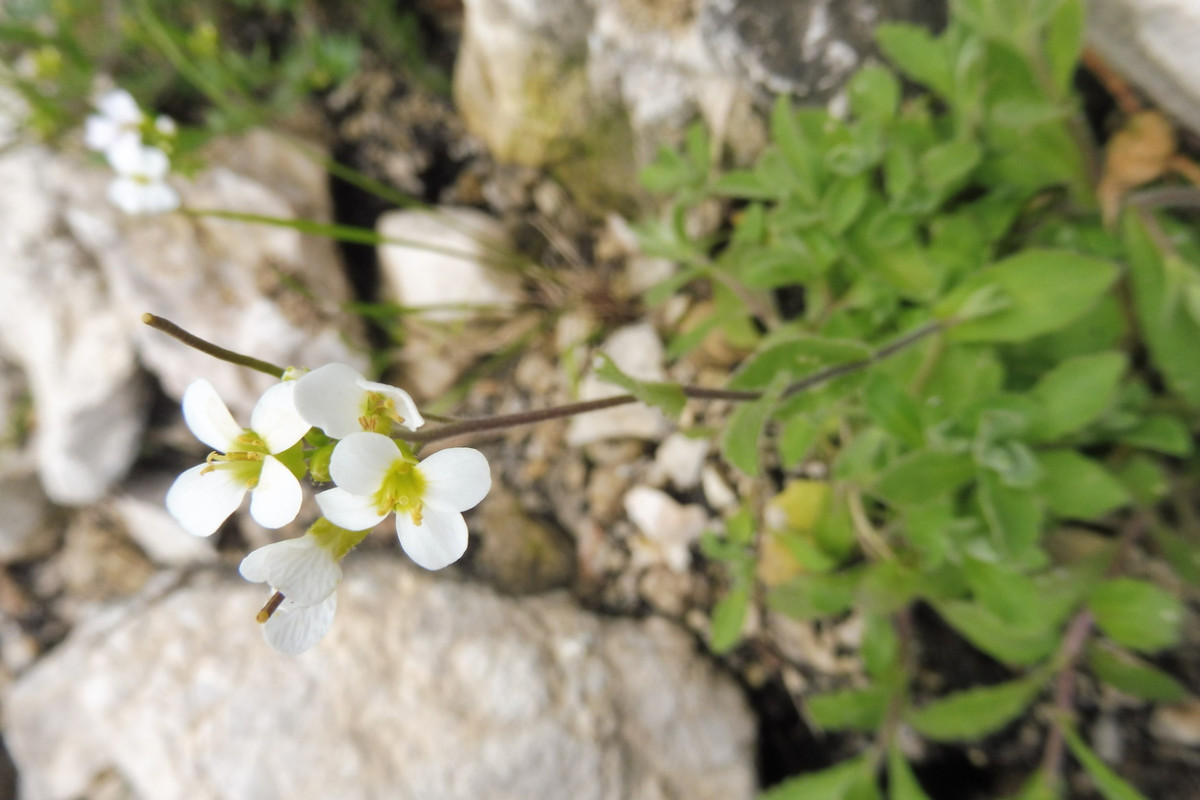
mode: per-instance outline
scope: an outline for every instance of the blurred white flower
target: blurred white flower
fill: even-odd
[[[143,215],[169,212],[179,207],[180,198],[176,190],[166,182],[170,169],[169,159],[163,151],[154,147],[144,145],[138,140],[123,139],[108,151],[109,162],[118,175],[109,185],[108,196],[111,202],[124,212],[131,215]]]
[[[366,430],[384,434],[391,434],[393,422],[414,431],[425,422],[410,395],[399,388],[368,380],[351,367],[338,363],[331,363],[304,374],[297,383],[296,406],[302,417],[312,425],[321,429],[331,438],[340,439],[354,433]]]
[[[257,522],[267,528],[278,528],[291,522],[299,512],[303,496],[299,480],[277,456],[295,445],[311,427],[296,412],[293,399],[295,381],[277,383],[265,392],[252,412],[250,429],[243,429],[238,425],[209,382],[199,378],[186,389],[182,403],[184,419],[198,439],[216,450],[205,463],[187,470],[178,477],[168,492],[166,500],[167,508],[185,530],[197,536],[211,536],[240,505],[247,491],[251,491],[250,513]]]
[[[96,100],[95,105],[98,113],[89,116],[85,122],[84,142],[89,149],[109,155],[110,151],[118,145],[127,142],[140,145],[142,141],[141,128],[145,117],[133,97],[126,90],[117,88],[107,92]]]
[[[452,448],[440,451],[419,462],[388,436],[372,432],[356,432],[344,437],[333,450],[329,471],[337,487],[318,494],[317,500],[325,517],[334,524],[351,531],[369,530],[395,511],[397,532],[401,546],[414,562],[429,570],[440,569],[458,560],[466,550],[468,539],[466,523],[461,512],[474,507],[486,496],[491,486],[490,468],[483,454],[471,448]]]
[[[247,581],[268,583],[272,591],[271,599],[259,614],[265,641],[275,649],[287,654],[298,654],[310,648],[322,638],[332,625],[337,603],[336,590],[342,576],[337,547],[340,537],[316,536],[310,531],[301,537],[266,545],[247,555],[240,564],[239,571]]]

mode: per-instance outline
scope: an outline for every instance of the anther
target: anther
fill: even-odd
[[[279,607],[285,599],[282,593],[275,591],[264,606],[256,615],[256,621],[260,624],[267,622]]]

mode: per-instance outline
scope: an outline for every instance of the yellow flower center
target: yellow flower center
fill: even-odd
[[[413,463],[404,459],[397,459],[389,469],[382,482],[381,487],[375,496],[376,507],[381,515],[394,511],[398,514],[409,514],[415,525],[420,525],[422,520],[423,497],[427,481]]]
[[[252,489],[257,486],[261,474],[263,458],[270,452],[262,438],[249,429],[245,429],[235,440],[234,444],[226,454],[211,452],[206,459],[206,466],[202,474],[218,469],[222,469],[232,471],[237,481]]]
[[[359,422],[363,430],[375,432],[390,436],[394,425],[406,422],[397,410],[393,399],[379,392],[370,391],[365,394],[362,404],[362,414],[359,418]]]

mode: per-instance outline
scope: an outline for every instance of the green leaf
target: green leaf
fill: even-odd
[[[1121,431],[1116,438],[1120,443],[1155,451],[1163,454],[1184,457],[1190,455],[1193,450],[1193,440],[1190,430],[1184,422],[1176,417],[1164,415],[1154,415],[1146,418],[1133,428]]]
[[[1082,0],[1060,0],[1054,13],[1048,22],[1045,33],[1045,53],[1049,66],[1050,76],[1060,95],[1065,96],[1070,92],[1076,66],[1083,46],[1085,26],[1084,13],[1084,4]]]
[[[1042,507],[1033,491],[1007,486],[995,472],[984,470],[979,473],[977,497],[983,517],[989,528],[996,553],[1015,564],[1025,564],[1037,559],[1038,548],[1044,516]]]
[[[861,576],[861,570],[848,570],[843,572],[803,575],[770,590],[765,601],[769,608],[796,619],[811,620],[844,612],[853,605]]]
[[[812,336],[801,336],[767,346],[752,356],[729,382],[728,388],[739,390],[761,390],[782,376],[793,380],[816,371],[821,367],[866,360],[871,356],[870,348],[859,341]]]
[[[866,614],[865,618],[861,654],[867,674],[880,681],[895,676],[899,653],[899,639],[892,621],[886,614]]]
[[[1197,367],[1196,341],[1200,341],[1200,322],[1192,318],[1176,301],[1176,279],[1172,278],[1167,264],[1136,214],[1126,214],[1123,235],[1129,258],[1129,276],[1132,285],[1135,309],[1147,347],[1155,365],[1161,372],[1171,390],[1179,394],[1193,407],[1200,407],[1200,371]]]
[[[1136,503],[1143,506],[1151,506],[1164,498],[1169,490],[1169,483],[1163,468],[1159,461],[1144,454],[1133,454],[1116,470],[1116,476],[1130,493]]]
[[[730,588],[726,595],[719,600],[713,609],[709,645],[712,652],[719,655],[728,652],[740,641],[741,633],[749,607],[750,597],[750,586],[743,584],[736,584]]]
[[[910,766],[901,751],[898,744],[894,743],[889,749],[888,758],[888,770],[889,800],[930,800],[929,796],[924,792]]]
[[[744,170],[734,170],[721,175],[712,183],[712,191],[714,195],[754,200],[775,200],[782,196],[783,192],[780,187],[764,181],[762,176],[755,172]]]
[[[927,29],[912,24],[898,23],[886,23],[878,26],[875,32],[876,40],[885,57],[901,71],[914,80],[925,85],[947,99],[951,98],[954,92],[953,70],[947,53],[942,41],[934,38]]]
[[[895,381],[884,373],[877,373],[872,376],[864,390],[863,396],[867,412],[879,425],[902,442],[911,447],[921,447],[924,443],[924,431],[920,416],[920,408],[916,401],[897,386]]]
[[[1129,578],[1116,578],[1101,583],[1092,590],[1088,603],[1097,625],[1107,636],[1117,643],[1143,653],[1152,653],[1175,645],[1179,642],[1184,609],[1180,601],[1160,587],[1146,581]]]
[[[912,452],[892,463],[875,484],[874,491],[885,501],[894,506],[915,505],[930,502],[953,492],[969,483],[976,476],[970,456],[966,454],[924,449]]]
[[[1177,680],[1133,655],[1125,652],[1092,643],[1087,650],[1087,664],[1097,677],[1126,694],[1153,702],[1175,703],[1184,699],[1188,692]]]
[[[1045,681],[1039,677],[1032,677],[993,686],[960,691],[909,712],[906,716],[908,722],[922,735],[936,741],[949,741],[976,740],[998,730],[1019,716],[1036,697]]]
[[[772,109],[770,121],[772,139],[794,179],[794,187],[800,196],[810,203],[815,203],[819,195],[818,189],[821,170],[820,148],[816,147],[814,142],[807,141],[799,120],[787,94],[779,94]]]
[[[852,800],[851,792],[866,781],[874,782],[874,765],[865,755],[854,759],[836,764],[821,771],[787,779],[774,787],[759,795],[758,800]]]
[[[747,475],[753,477],[760,473],[759,455],[759,443],[764,428],[776,404],[778,391],[770,393],[758,400],[743,403],[731,415],[721,436],[720,446],[723,457],[732,465]]]
[[[822,199],[822,213],[826,226],[830,232],[836,235],[843,233],[858,217],[866,204],[870,187],[866,174],[834,180],[829,186]]]
[[[889,121],[895,116],[900,97],[900,86],[894,75],[886,69],[877,65],[868,65],[858,70],[849,81],[847,88],[851,112],[858,119],[878,121]]]
[[[1019,793],[1007,800],[1062,800],[1061,794],[1054,787],[1044,771],[1040,770],[1033,774],[1030,778],[1022,787]]]
[[[982,158],[982,150],[976,142],[964,139],[951,141],[940,144],[925,152],[920,158],[920,171],[927,186],[940,191],[948,189],[963,181],[980,162]]]
[[[808,696],[805,701],[808,714],[819,727],[828,730],[849,730],[868,732],[878,729],[884,718],[891,695],[884,686],[874,685],[860,689],[849,689]]]
[[[1033,420],[1030,436],[1033,441],[1046,441],[1056,439],[1079,430],[1095,420],[1109,408],[1115,398],[1120,380],[1127,367],[1127,360],[1123,352],[1107,351],[1065,360],[1043,376],[1032,390],[1033,397],[1041,403],[1042,413]]]
[[[978,649],[1004,663],[1023,666],[1029,666],[1040,662],[1049,656],[1059,644],[1058,629],[1049,626],[1042,630],[1023,629],[1005,622],[976,603],[963,601],[944,601],[935,603],[935,608],[944,619]]]
[[[1039,629],[1043,610],[1043,601],[1033,580],[1017,571],[1004,565],[966,557],[962,564],[963,574],[976,600],[999,619],[1020,628]]]
[[[1132,498],[1123,484],[1101,465],[1074,450],[1060,449],[1040,453],[1037,457],[1044,473],[1037,490],[1050,511],[1060,517],[1083,519],[1094,519],[1130,503]]]
[[[1177,575],[1194,586],[1200,586],[1200,547],[1189,538],[1174,533],[1162,527],[1157,527],[1151,532],[1154,540],[1165,558]]]
[[[1109,768],[1083,741],[1074,729],[1064,724],[1061,728],[1065,741],[1075,757],[1084,769],[1092,778],[1097,788],[1105,800],[1148,800],[1143,795]]]
[[[671,417],[677,418],[682,411],[687,400],[681,388],[675,384],[634,379],[621,371],[607,354],[599,353],[603,363],[595,370],[595,376],[606,382],[618,386],[644,403],[658,408]]]
[[[1003,341],[1023,341],[1064,327],[1088,311],[1110,287],[1117,277],[1117,269],[1110,263],[1071,252],[1030,249],[1003,260],[969,277],[934,309],[941,319],[951,319],[964,302],[985,286],[997,286],[1011,302],[995,313],[957,323],[947,334],[951,339],[962,342]]]

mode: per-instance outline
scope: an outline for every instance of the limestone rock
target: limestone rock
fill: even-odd
[[[191,381],[202,376],[211,381],[237,418],[245,421],[259,396],[274,379],[199,353],[140,323],[142,313],[155,313],[216,344],[284,366],[318,366],[333,360],[363,367],[366,358],[345,343],[355,337],[358,328],[339,307],[351,294],[333,243],[326,238],[304,235],[290,228],[197,216],[122,217],[105,203],[102,187],[108,176],[100,171],[89,178],[100,187],[69,191],[65,219],[73,235],[99,264],[108,288],[108,304],[122,324],[121,334],[136,343],[138,359],[154,374],[168,394],[178,399]],[[293,145],[260,132],[213,148],[208,168],[189,182],[178,182],[184,205],[192,209],[246,212],[280,218],[303,217],[327,222],[331,213],[321,166],[308,159],[283,153]],[[306,288],[305,294],[291,290],[293,283]]]
[[[446,800],[567,797],[591,800],[687,797],[699,800],[736,800],[754,795],[753,721],[736,686],[699,657],[689,634],[660,619],[609,621],[582,612],[561,594],[510,601],[482,588],[431,579],[389,558],[351,558],[340,594],[339,618],[327,639],[302,657],[286,657],[269,650],[258,635],[252,616],[265,598],[262,588],[203,574],[174,589],[169,579],[135,601],[118,604],[76,628],[67,641],[18,679],[6,698],[6,741],[16,764],[24,800],[60,800],[89,795],[89,787],[116,774],[134,798],[206,800],[345,798]]]
[[[663,491],[639,485],[625,495],[624,502],[626,513],[642,534],[631,542],[634,567],[664,564],[675,572],[686,572],[691,560],[690,548],[709,525],[708,515],[701,505],[681,505]]]
[[[187,533],[167,511],[165,504],[166,493],[176,477],[175,473],[146,473],[136,474],[123,484],[110,502],[111,512],[121,523],[129,536],[155,564],[171,566],[182,566],[212,562],[217,559],[213,538],[199,538]]]
[[[58,539],[52,523],[51,508],[31,459],[14,453],[0,459],[0,509],[4,510],[0,518],[0,564],[21,561],[47,554],[55,545]]]
[[[1087,4],[1087,40],[1114,70],[1151,97],[1155,103],[1176,117],[1195,132],[1200,132],[1200,88],[1194,78],[1200,70],[1200,54],[1195,45],[1200,39],[1200,7],[1190,0],[1093,0]]]
[[[143,424],[145,389],[128,333],[129,326],[110,302],[109,286],[90,252],[65,230],[65,220],[72,212],[71,192],[86,196],[90,205],[104,204],[104,181],[40,147],[21,146],[0,155],[0,182],[7,188],[0,199],[0,215],[5,221],[0,247],[0,348],[24,371],[34,405],[33,449],[41,481],[48,496],[59,504],[80,505],[99,499],[125,473],[138,451]]]

